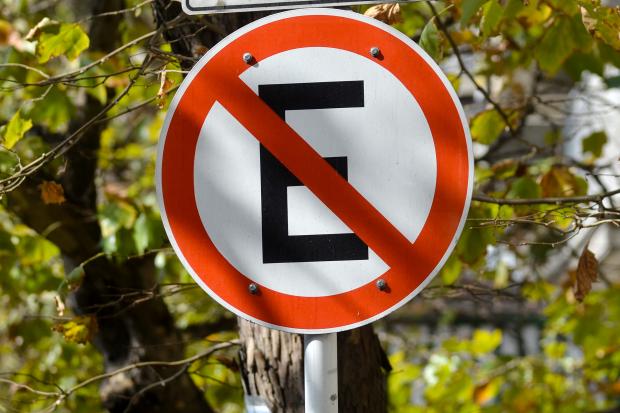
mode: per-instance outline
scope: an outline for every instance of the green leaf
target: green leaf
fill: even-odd
[[[620,68],[620,53],[607,44],[597,43],[597,48],[601,59],[606,62]]]
[[[522,292],[525,297],[531,300],[536,301],[549,300],[558,287],[548,282],[543,280],[538,280],[540,281],[525,283],[522,289]]]
[[[441,276],[442,280],[445,285],[450,285],[454,283],[459,277],[461,273],[462,267],[462,262],[458,259],[456,255],[452,255],[447,261],[441,271]]]
[[[474,175],[476,183],[480,183],[489,180],[489,179],[494,177],[495,175],[494,171],[489,167],[486,165],[477,164],[479,165],[475,165],[475,171]]]
[[[567,344],[562,342],[550,342],[544,346],[544,351],[545,355],[549,358],[558,360],[562,358],[565,354],[567,349]]]
[[[507,287],[510,279],[510,272],[506,262],[500,261],[497,265],[496,270],[494,274],[493,283],[495,288],[502,288]]]
[[[571,55],[563,65],[563,69],[573,80],[577,81],[581,79],[584,72],[589,72],[603,76],[605,64],[598,54],[591,52],[593,51],[583,52],[577,51]]]
[[[136,221],[134,228],[134,239],[137,249],[139,253],[143,253],[149,245],[150,237],[150,230],[147,216],[144,214],[140,214]]]
[[[154,248],[161,246],[165,238],[164,231],[159,218],[151,217],[144,213],[142,213],[136,220],[134,228],[133,236],[137,251],[142,255],[147,249]]]
[[[505,179],[513,177],[518,170],[520,163],[514,159],[504,159],[494,164],[491,168],[494,176],[498,179]]]
[[[508,199],[525,199],[540,198],[542,195],[542,190],[540,186],[533,178],[526,176],[517,179],[512,182],[509,190],[505,197]],[[519,216],[524,216],[530,214],[533,210],[537,210],[541,207],[538,205],[516,205],[514,209],[515,214]]]
[[[547,0],[548,2],[554,9],[562,11],[565,14],[571,15],[575,15],[579,13],[579,7],[576,0]]]
[[[603,147],[607,142],[607,137],[606,132],[602,131],[597,132],[593,133],[587,137],[582,141],[582,149],[583,153],[589,152],[597,158],[601,156]]]
[[[463,0],[462,5],[462,13],[460,21],[461,25],[464,26],[468,24],[468,23],[475,14],[488,0]]]
[[[407,355],[404,351],[400,350],[389,355],[389,362],[393,369],[398,374],[390,374],[388,377],[388,389],[390,397],[390,403],[392,406],[405,407],[409,405],[411,396],[411,383],[420,376],[422,372],[420,367],[407,360]]]
[[[97,85],[92,87],[88,87],[86,90],[87,93],[98,101],[100,104],[105,105],[105,104],[107,100],[107,90],[104,84],[99,84]]]
[[[18,141],[22,139],[26,132],[31,129],[33,125],[31,120],[27,118],[21,117],[21,112],[19,109],[13,116],[8,123],[4,129],[3,138],[3,144],[7,149],[11,149]]]
[[[21,239],[20,246],[20,258],[23,265],[30,266],[38,265],[47,262],[59,254],[59,250],[55,245],[43,238],[35,237],[26,237]]]
[[[536,181],[529,177],[520,177],[513,182],[507,195],[507,198],[512,199],[524,199],[539,198],[541,195],[541,190],[540,186],[536,182]]]
[[[591,37],[585,27],[583,23],[579,14],[577,14],[570,18],[569,21],[571,26],[571,30],[577,49],[589,53],[587,54],[592,54],[592,47],[594,43]]]
[[[421,34],[420,41],[420,45],[434,60],[438,61],[442,59],[443,55],[442,51],[440,34],[433,19],[431,19],[426,25],[423,30]]]
[[[505,220],[512,219],[514,216],[514,209],[512,206],[508,205],[503,205],[499,207],[497,214],[498,218],[501,219]]]
[[[85,275],[85,270],[83,266],[79,265],[73,269],[70,273],[66,275],[66,279],[67,287],[72,291],[76,289],[80,286]]]
[[[582,42],[581,38],[574,29],[574,25],[571,18],[562,17],[556,19],[553,25],[548,29],[534,53],[535,58],[537,59],[542,70],[552,75],[556,73],[560,69],[563,64]]]
[[[122,228],[129,229],[134,225],[137,217],[137,213],[135,209],[131,204],[121,201],[111,203],[106,203],[101,209],[99,213],[99,218],[103,236],[106,237],[111,236]]]
[[[3,178],[13,173],[15,169],[19,164],[19,157],[13,152],[0,148],[0,177]]]
[[[68,124],[75,112],[75,107],[66,93],[57,86],[54,86],[47,94],[43,100],[38,101],[33,109],[30,113],[35,124],[45,125],[49,129],[54,132],[62,132],[66,131]]]
[[[418,6],[412,3],[401,3],[400,7],[401,13],[402,21],[393,26],[410,37],[414,37],[419,30],[423,28],[427,22],[427,18],[419,12]]]
[[[39,63],[45,63],[51,59],[62,55],[66,56],[68,60],[74,60],[85,50],[89,47],[90,42],[88,36],[78,24],[74,24],[62,23],[62,24],[46,26],[43,28],[38,40],[36,51]]]
[[[505,128],[505,123],[500,114],[492,109],[480,113],[473,118],[471,128],[472,139],[477,142],[484,144],[490,144],[497,140]]]
[[[484,219],[492,219],[497,218],[498,212],[498,206],[490,204],[481,204],[474,203],[469,211],[468,222],[461,236],[456,249],[458,256],[461,261],[470,265],[478,264],[482,258],[486,255],[487,245],[496,243],[495,230],[488,226],[482,226],[478,224]]]
[[[105,253],[115,255],[115,257],[121,260],[138,253],[135,243],[133,229],[121,228],[112,235],[103,239],[102,246]]]
[[[547,145],[551,146],[555,145],[560,141],[561,137],[561,133],[559,129],[552,129],[544,135],[544,143]]]
[[[487,228],[466,228],[463,232],[458,247],[459,258],[464,262],[471,265],[476,264],[480,259],[486,255],[487,245],[494,243],[495,239],[492,230]]]
[[[499,25],[502,19],[504,11],[498,0],[492,0],[483,6],[483,15],[481,25],[483,35],[487,37],[494,33]]]
[[[607,44],[617,51],[620,51],[620,37],[618,34],[620,31],[620,8],[614,7],[596,6],[598,5],[584,3],[581,9],[581,17],[583,25],[591,35]]]
[[[505,19],[514,19],[517,15],[524,7],[525,6],[523,0],[508,0],[508,1],[504,8],[503,13]]]

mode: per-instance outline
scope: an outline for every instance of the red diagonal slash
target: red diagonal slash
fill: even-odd
[[[415,263],[412,244],[369,202],[348,182],[337,173],[321,156],[246,85],[239,79],[221,81],[223,77],[211,75],[211,79],[215,79],[209,85],[220,103],[295,176],[307,187],[371,248],[389,267],[405,270]]]

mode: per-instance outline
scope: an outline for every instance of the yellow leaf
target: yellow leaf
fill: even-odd
[[[380,4],[369,8],[364,14],[365,15],[374,18],[387,24],[393,24],[401,22],[400,5],[397,3],[390,3],[388,4]]]
[[[39,63],[46,63],[51,59],[56,57],[63,56],[70,60],[74,60],[85,50],[89,47],[90,43],[89,37],[79,24],[60,23],[62,24],[47,25],[43,27],[38,37],[36,48],[36,53]]]
[[[537,405],[536,401],[534,399],[535,396],[531,395],[531,392],[521,396],[512,400],[512,407],[511,412],[522,413],[528,413],[532,412]]]
[[[568,167],[564,166],[555,166],[542,177],[540,184],[543,197],[566,197],[580,195],[583,193],[585,188],[580,183],[579,179],[571,173]]]
[[[589,250],[587,244],[578,262],[577,270],[575,275],[574,294],[576,299],[581,303],[590,291],[592,287],[592,283],[597,280],[598,272],[598,262],[593,253]]]
[[[500,113],[493,109],[489,109],[478,114],[471,120],[471,134],[474,141],[487,145],[491,144],[497,140],[506,127],[505,123]]]
[[[21,114],[21,110],[18,110],[11,118],[7,125],[3,129],[2,140],[3,138],[3,144],[5,148],[10,149],[18,142],[22,139],[27,132],[32,128],[33,124],[31,119],[23,117]]]
[[[519,160],[508,158],[510,159],[505,159],[497,162],[492,165],[491,169],[495,175],[499,178],[505,178],[514,176],[520,166]]]
[[[580,7],[581,15],[581,20],[584,27],[590,35],[604,42],[616,50],[620,50],[620,7],[611,7],[585,3]]]
[[[60,184],[50,181],[45,181],[39,186],[41,193],[41,198],[45,204],[60,204],[65,202],[64,192],[63,188]]]
[[[475,388],[473,393],[474,401],[478,406],[482,406],[490,402],[497,396],[501,383],[499,379],[494,379],[480,385]]]
[[[97,330],[97,323],[94,316],[79,316],[65,323],[55,325],[52,329],[57,332],[61,333],[67,341],[74,342],[80,344],[85,344],[91,341]]]
[[[487,354],[494,351],[501,345],[502,341],[502,331],[498,329],[490,331],[479,329],[480,330],[475,330],[471,341],[471,352],[477,355]]]
[[[12,25],[7,21],[5,20],[0,20],[0,45],[5,45],[9,44],[10,39],[15,32]]]

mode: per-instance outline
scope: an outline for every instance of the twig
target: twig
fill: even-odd
[[[499,114],[512,135],[515,135],[516,133],[508,116],[498,103],[493,100],[488,91],[479,85],[472,73],[468,70],[456,43],[450,34],[447,28],[444,24],[439,16],[435,7],[430,1],[426,1],[433,14],[439,28],[444,34],[449,43],[460,66],[462,71],[469,79],[480,93],[482,93],[485,98]]]
[[[238,340],[234,340],[228,342],[217,344],[202,352],[190,357],[181,360],[171,361],[150,361],[134,363],[110,372],[91,377],[80,383],[61,393],[54,393],[57,398],[52,407],[52,411],[70,396],[78,390],[91,384],[137,368],[152,367],[160,366],[165,367],[184,366],[180,371],[183,372],[195,361],[208,357],[218,351],[235,346],[240,344]],[[154,384],[160,385],[161,381]],[[144,390],[148,388],[153,385],[149,385]]]
[[[486,203],[491,203],[501,205],[524,205],[547,204],[571,204],[593,202],[600,203],[605,199],[620,193],[620,188],[615,190],[598,194],[592,195],[569,197],[554,197],[540,198],[518,199],[512,199],[496,198],[481,194],[477,194],[472,197],[473,200]]]
[[[34,394],[35,394],[47,397],[56,396],[58,395],[58,392],[49,392],[37,390],[25,384],[16,382],[12,380],[1,378],[0,379],[0,383],[5,383],[28,391]]]
[[[80,22],[93,20],[93,19],[107,16],[111,16],[123,14],[131,12],[136,10],[144,6],[154,2],[156,0],[146,0],[132,7],[113,11],[101,13],[89,16]]]
[[[100,118],[111,109],[127,94],[143,71],[139,71],[135,76],[131,78],[129,83],[121,93],[120,93],[97,114],[49,151],[43,154],[22,168],[16,173],[6,178],[0,180],[0,194],[6,193],[18,187],[26,177],[34,173],[43,167],[50,161],[60,156],[77,144],[83,135],[82,134]],[[144,62],[143,68],[148,65],[149,59]]]
[[[37,68],[23,64],[19,63],[2,63],[4,64],[0,64],[0,68],[9,67],[16,67],[25,69],[31,71],[35,72],[45,78],[49,80],[50,76],[44,72]]]
[[[143,394],[156,387],[160,386],[165,387],[166,384],[172,382],[178,378],[188,370],[190,364],[188,363],[183,366],[176,372],[172,375],[166,378],[150,384],[146,386],[132,396],[123,412],[124,413],[129,413],[134,405]]]

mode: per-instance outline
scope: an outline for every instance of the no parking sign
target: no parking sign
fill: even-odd
[[[263,18],[233,33],[208,52],[189,73],[172,102],[161,134],[157,166],[157,187],[162,216],[170,241],[185,267],[206,292],[236,314],[269,327],[300,333],[326,333],[354,328],[385,316],[415,296],[443,266],[462,229],[471,198],[473,168],[470,139],[466,120],[455,92],[436,64],[408,37],[380,22],[349,11],[316,9],[287,12]]]

